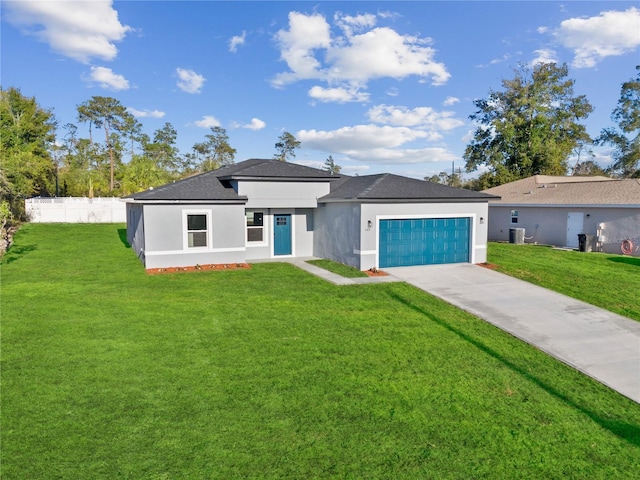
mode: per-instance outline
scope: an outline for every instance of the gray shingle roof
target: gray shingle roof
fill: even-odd
[[[251,159],[235,164],[228,165],[215,170],[196,175],[158,187],[130,195],[126,198],[137,200],[154,201],[235,201],[246,201],[246,197],[238,195],[227,180],[242,179],[299,180],[320,180],[333,181],[341,177],[337,175],[332,175],[326,171],[291,163],[268,159]]]
[[[196,175],[165,185],[131,195],[125,198],[143,201],[202,201],[225,202],[246,202],[247,198],[237,194],[228,180],[317,181],[331,181],[331,193],[319,199],[320,202],[339,201],[484,201],[494,198],[490,195],[391,174],[383,174],[354,177],[333,175],[326,171],[291,163],[267,159],[252,159],[222,167],[216,170]]]
[[[218,169],[193,176],[158,187],[130,195],[124,198],[137,200],[154,201],[233,201],[243,202],[246,201],[246,197],[239,196],[231,186],[223,184],[218,177]]]
[[[500,196],[501,200],[491,201],[491,204],[526,205],[620,205],[640,206],[640,179],[630,179],[618,180],[605,177],[558,177],[537,175],[488,189],[483,192]]]
[[[328,179],[340,178],[340,175],[332,175],[326,171],[297,164],[269,159],[250,159],[234,165],[229,165],[218,170],[220,179],[262,178],[285,179]]]
[[[331,193],[321,198],[318,202],[354,200],[369,201],[381,200],[386,201],[416,201],[421,200],[434,202],[463,201],[486,201],[495,197],[489,194],[451,187],[435,183],[386,173],[382,174],[353,177],[341,181],[332,189]]]

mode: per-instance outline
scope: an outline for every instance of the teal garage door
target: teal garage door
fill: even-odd
[[[379,264],[380,268],[389,267],[469,262],[470,242],[470,221],[468,217],[458,218],[400,219],[380,220],[379,231]]]

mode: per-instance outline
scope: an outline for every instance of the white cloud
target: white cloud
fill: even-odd
[[[230,39],[229,44],[229,51],[234,53],[236,52],[238,47],[243,45],[245,44],[246,36],[246,31],[243,31],[241,36],[234,36]]]
[[[369,119],[373,122],[396,126],[413,127],[438,131],[447,131],[459,127],[465,124],[462,120],[455,118],[455,113],[450,111],[437,111],[429,107],[419,107],[412,109],[402,106],[378,105],[370,109],[367,113]]]
[[[234,121],[233,127],[236,128],[242,128],[256,131],[262,129],[266,127],[266,123],[263,121],[259,119],[254,117],[249,124],[242,124],[235,122]]]
[[[179,80],[176,85],[183,91],[191,94],[200,93],[204,83],[207,80],[201,75],[192,70],[177,68],[176,70]]]
[[[281,52],[281,59],[287,63],[289,70],[278,74],[272,80],[272,86],[279,87],[302,80],[319,80],[328,82],[329,88],[322,90],[317,88],[310,90],[325,101],[331,101],[331,95],[335,95],[335,101],[345,101],[344,91],[348,92],[356,86],[366,88],[367,82],[373,79],[387,77],[401,79],[414,75],[431,80],[432,85],[442,85],[451,77],[444,64],[434,61],[436,51],[431,47],[432,39],[403,35],[388,27],[370,28],[375,25],[376,17],[370,14],[347,16],[337,13],[335,19],[346,35],[332,38],[330,26],[325,17],[317,13],[307,15],[296,12],[289,12],[289,30],[280,30],[275,37]]]
[[[203,128],[219,127],[221,124],[215,117],[208,115],[206,115],[200,120],[193,122],[193,125]]]
[[[430,148],[410,149],[392,149],[382,148],[365,151],[355,151],[350,153],[349,157],[355,160],[384,164],[419,164],[439,162],[450,162],[459,160],[459,157],[450,152],[446,149],[441,147],[434,147]]]
[[[296,138],[302,142],[303,148],[322,151],[343,156],[354,161],[381,164],[412,164],[459,160],[459,158],[443,147],[409,147],[408,144],[415,141],[430,141],[432,133],[403,126],[380,126],[379,125],[358,125],[351,127],[344,127],[331,131],[303,130],[296,132]]]
[[[289,12],[289,30],[281,30],[275,35],[281,51],[281,59],[287,63],[292,72],[279,73],[271,83],[275,86],[280,87],[286,84],[302,79],[315,79],[324,77],[320,70],[321,64],[313,55],[315,49],[329,48],[331,43],[329,27],[324,16],[318,14],[306,15],[295,12]]]
[[[352,87],[346,88],[342,87],[330,88],[324,88],[320,86],[315,86],[310,89],[308,93],[310,97],[325,103],[330,102],[342,103],[355,102],[367,102],[369,99],[369,94],[361,91],[356,87]]]
[[[399,95],[399,89],[395,87],[391,87],[386,91],[386,95],[390,96],[391,97],[395,97]]]
[[[443,64],[434,62],[435,50],[429,46],[431,39],[423,39],[411,36],[402,36],[392,29],[385,27],[379,27],[365,33],[351,37],[348,45],[330,49],[327,53],[327,60],[331,65],[329,72],[329,77],[339,80],[359,81],[364,82],[376,78],[389,77],[399,79],[412,75],[431,78],[434,85],[442,85],[449,79],[450,75]]]
[[[461,137],[462,142],[465,144],[469,144],[473,139],[475,135],[475,130],[469,130],[465,135]]]
[[[557,63],[559,62],[556,51],[549,49],[539,49],[534,51],[534,53],[536,56],[530,63],[530,65],[534,65],[544,63]]]
[[[346,165],[342,167],[341,173],[343,173],[351,175],[366,174],[367,172],[370,168],[368,165]]]
[[[92,57],[106,60],[113,60],[117,55],[116,42],[121,41],[132,28],[119,22],[117,11],[112,7],[112,0],[77,1],[73,2],[52,0],[42,1],[23,0],[2,3],[7,12],[7,20],[14,25],[22,28],[24,33],[31,35],[48,44],[54,51],[83,63],[88,63]]]
[[[404,127],[399,127],[368,125],[358,125],[351,127],[343,127],[334,131],[301,130],[295,136],[301,141],[304,147],[315,149],[349,154],[354,151],[361,150],[371,150],[377,148],[392,148],[417,139],[426,137],[428,133]]]
[[[448,96],[443,103],[444,106],[450,106],[456,104],[460,102],[460,99],[456,97],[450,96]]]
[[[127,107],[127,111],[137,118],[162,118],[165,116],[165,112],[160,111],[156,110],[149,110],[147,109],[139,110],[132,107]]]
[[[511,58],[511,54],[507,53],[502,56],[503,57],[498,57],[491,60],[490,60],[488,64],[481,64],[477,66],[480,68],[485,68],[490,66],[493,65],[499,64],[507,61]]]
[[[493,65],[501,63],[508,61],[511,57],[511,54],[507,53],[501,57],[493,59],[490,62],[491,65]]]
[[[633,6],[624,11],[606,11],[597,16],[585,18],[573,18],[563,21],[558,28],[554,31],[554,35],[560,44],[574,51],[574,58],[572,65],[577,68],[588,68],[593,67],[600,61],[609,56],[617,56],[633,52],[640,44],[640,9]]]
[[[348,37],[352,36],[354,31],[361,31],[368,27],[374,27],[377,21],[376,15],[371,14],[360,14],[355,16],[345,15],[341,12],[337,12],[334,16],[335,23],[341,28]]]
[[[83,76],[83,80],[90,82],[99,84],[101,88],[117,91],[126,90],[130,88],[129,82],[122,75],[116,74],[109,68],[103,67],[92,66],[89,76]]]
[[[299,160],[295,159],[292,163],[318,169],[322,169],[325,165],[324,166],[324,161],[312,160]]]

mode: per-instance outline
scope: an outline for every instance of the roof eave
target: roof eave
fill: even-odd
[[[321,197],[318,199],[318,203],[343,203],[347,202],[368,203],[451,203],[488,203],[489,198],[481,197],[459,198],[461,197],[453,198],[371,198],[367,197],[345,198],[331,198],[325,199]]]
[[[326,177],[322,176],[316,177],[281,176],[260,176],[228,175],[217,177],[220,181],[227,181],[231,180],[240,181],[267,181],[296,182],[307,182],[330,181],[336,180],[341,177],[335,176],[330,176]]]
[[[247,204],[248,199],[245,195],[236,199],[187,199],[189,200],[181,199],[144,199],[126,198],[126,203],[151,204]]]

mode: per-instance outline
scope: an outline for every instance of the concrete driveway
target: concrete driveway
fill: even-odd
[[[574,299],[508,276],[476,265],[466,264],[385,268],[386,272],[472,314],[533,345],[545,352],[639,403],[640,399],[640,323]]]

